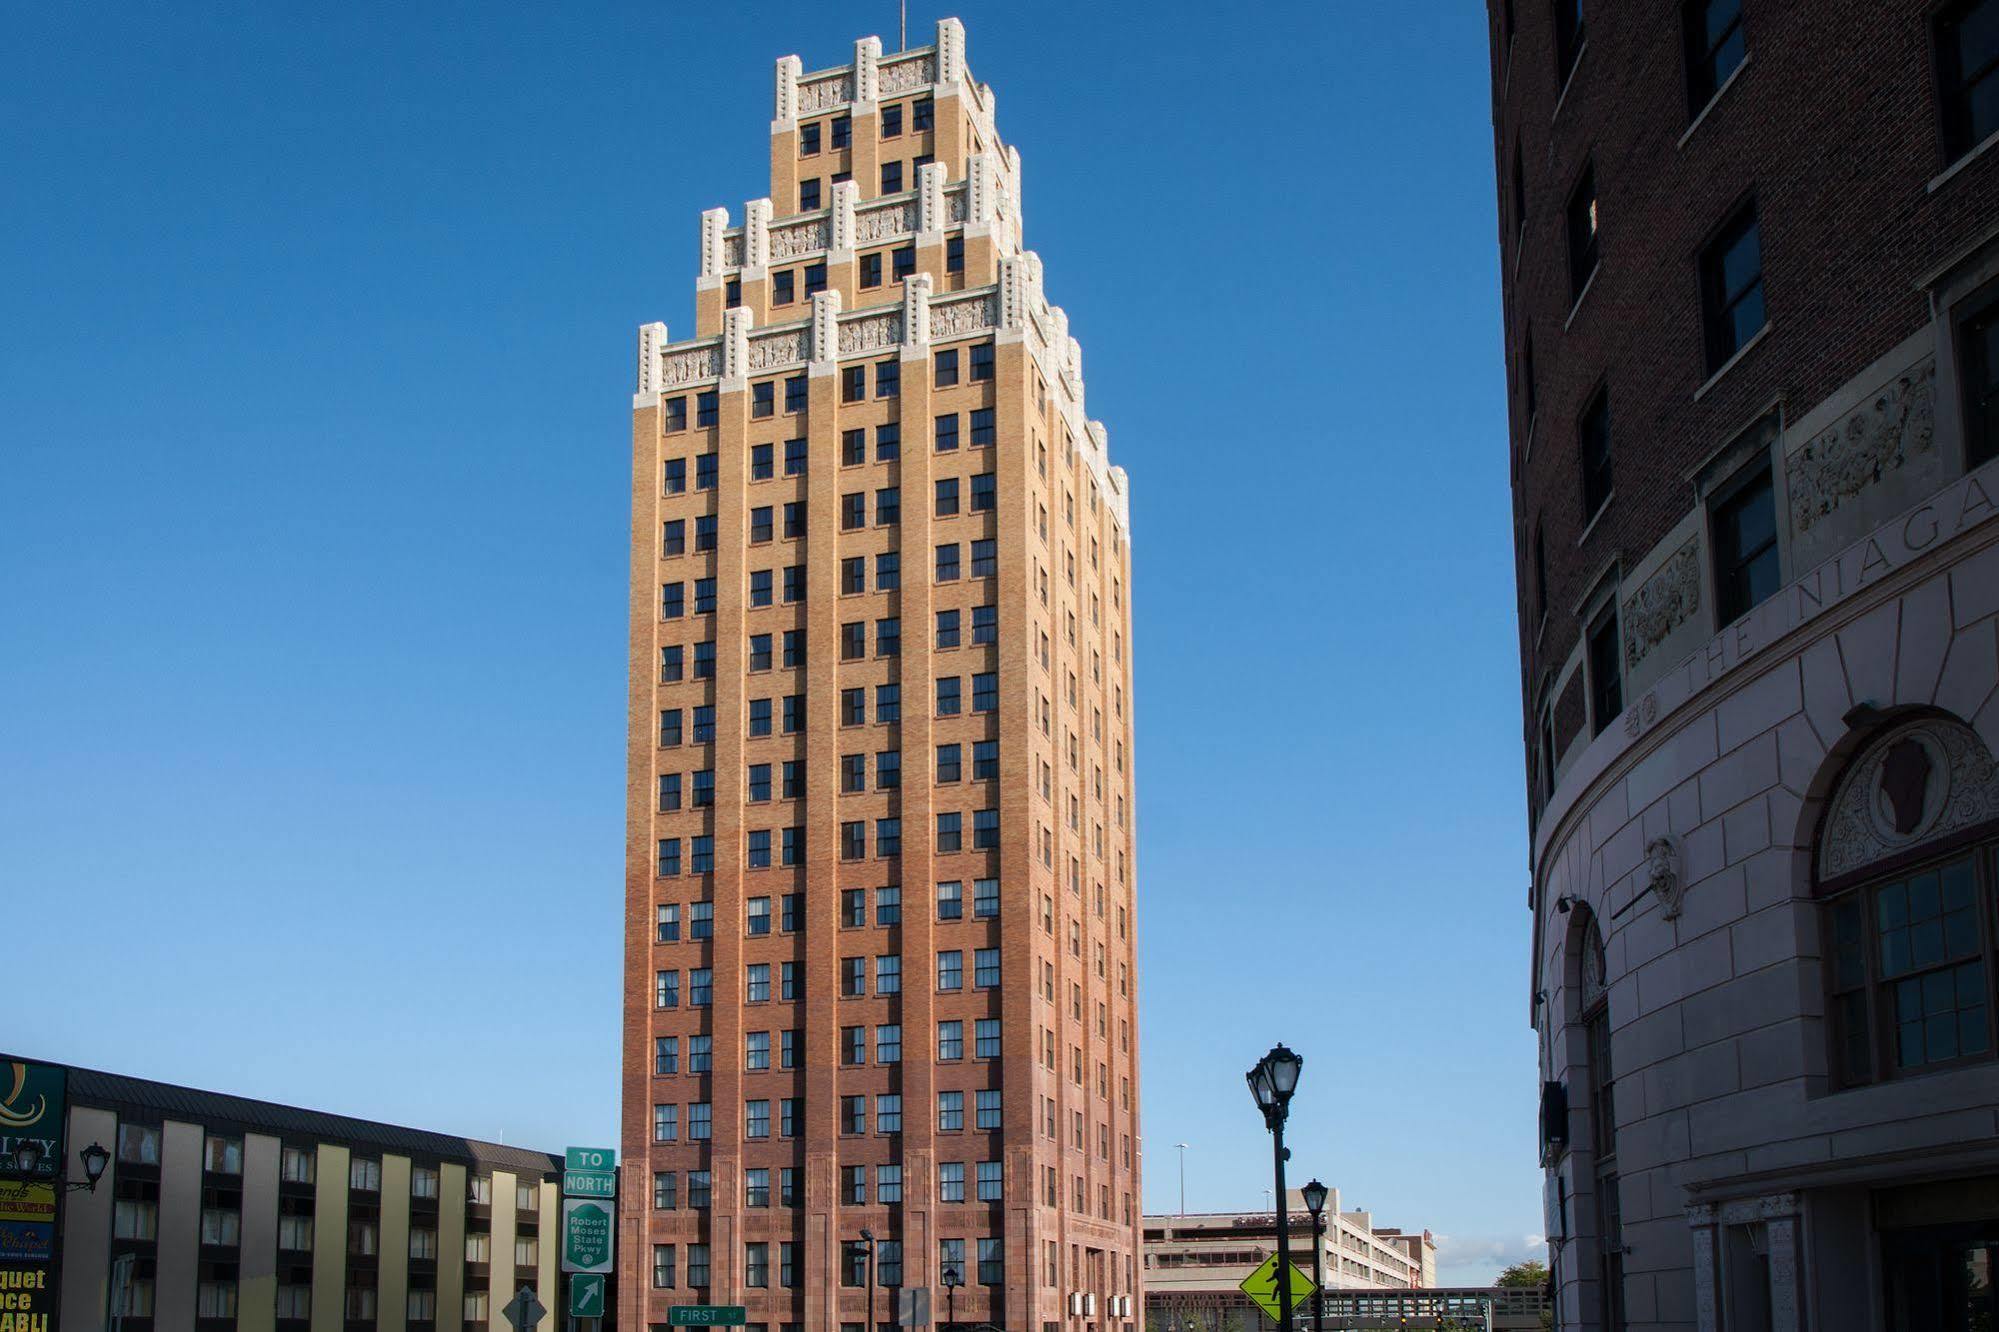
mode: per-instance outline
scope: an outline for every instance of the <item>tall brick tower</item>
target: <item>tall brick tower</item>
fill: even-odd
[[[702,215],[695,338],[671,343],[663,323],[642,328],[633,419],[632,570],[620,1319],[627,1330],[667,1324],[673,1304],[747,1305],[751,1329],[859,1332],[868,1319],[871,1235],[877,1324],[892,1322],[896,1288],[928,1288],[934,1316],[1028,1332],[1128,1332],[1138,1318],[1138,1143],[1128,496],[1099,424],[1085,418],[1079,349],[1022,241],[1020,157],[998,137],[992,91],[969,76],[962,24],[944,20],[933,45],[884,57],[876,37],[858,41],[850,64],[805,75],[794,56],[777,61],[769,198],[748,202],[739,228],[719,208]]]

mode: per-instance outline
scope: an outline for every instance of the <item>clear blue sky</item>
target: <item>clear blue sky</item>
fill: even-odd
[[[859,4],[548,6],[10,6],[0,64],[0,455],[0,880],[12,944],[0,1048],[412,1124],[550,1147],[615,1139],[629,448],[635,326],[656,318],[689,332],[699,210],[764,195],[772,58],[796,51],[809,70],[848,59],[855,36],[894,33],[894,0]],[[1442,1233],[1447,1277],[1485,1279],[1539,1227],[1518,707],[1484,8],[1473,1],[1087,7],[966,0],[970,60],[1024,158],[1027,234],[1084,347],[1091,408],[1133,478],[1146,1204],[1177,1206],[1176,1142],[1186,1141],[1190,1208],[1260,1206],[1269,1152],[1239,1073],[1280,1037],[1307,1057],[1293,1128],[1295,1181],[1316,1173],[1384,1222]],[[912,42],[950,9],[912,4]]]

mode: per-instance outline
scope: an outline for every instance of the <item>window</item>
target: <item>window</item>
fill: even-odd
[[[712,426],[717,423],[719,396],[715,390],[707,390],[696,395],[696,425],[701,426]],[[715,455],[711,453],[697,456],[697,489],[713,489]],[[704,475],[708,477],[708,483],[704,486],[701,479]]]
[[[989,381],[994,378],[994,348],[991,342],[975,344],[970,350],[970,366],[969,377],[972,382]],[[978,413],[975,413],[975,424]],[[974,443],[980,442],[975,438]]]
[[[684,430],[687,424],[687,405],[685,396],[665,400],[666,416],[663,429],[669,432]],[[680,493],[684,488],[684,461],[672,460],[667,463],[668,483],[665,494]],[[671,478],[677,466],[679,474],[679,485],[671,484]]]
[[[677,682],[683,678],[684,660],[684,649],[678,645],[661,647],[660,682]]]
[[[875,978],[875,992],[878,996],[900,993],[900,955],[884,955],[876,957]]]
[[[937,745],[936,752],[935,774],[937,783],[953,783],[962,779],[962,747],[959,743]]]
[[[685,602],[684,583],[680,582],[662,584],[661,591],[660,618],[665,619],[681,618],[684,614]]]
[[[934,352],[934,385],[939,388],[957,385],[959,376],[958,355],[957,349],[947,349]],[[941,427],[946,420],[950,421],[953,440],[951,447],[955,448],[956,414],[946,417],[937,417],[937,423],[940,428],[938,448],[941,452],[945,447],[941,441]]]
[[[1002,1200],[1002,1177],[1001,1162],[979,1162],[976,1167],[976,1198],[982,1202],[998,1202]]]
[[[865,289],[879,287],[883,280],[883,254],[878,251],[861,255],[859,260],[860,286]]]
[[[938,1096],[937,1126],[939,1131],[955,1132],[963,1130],[963,1093],[958,1091],[939,1091]]]
[[[901,1029],[899,1024],[884,1024],[876,1026],[876,1064],[900,1063]]]
[[[960,612],[956,610],[941,610],[936,613],[936,645],[938,649],[954,648],[960,645]]]
[[[1621,662],[1617,612],[1614,604],[1604,611],[1589,633],[1588,648],[1589,683],[1593,734],[1601,734],[1622,711]]]
[[[678,1140],[678,1117],[679,1107],[675,1104],[656,1104],[654,1108],[652,1140],[656,1142],[672,1142]]]
[[[851,365],[841,369],[841,397],[843,402],[858,402],[864,400],[866,393],[866,367],[862,365]]]
[[[1553,0],[1554,12],[1555,47],[1557,62],[1557,85],[1565,84],[1579,56],[1586,37],[1583,13],[1583,0]]]
[[[997,1089],[979,1091],[975,1093],[975,1127],[981,1130],[992,1131],[999,1130],[1002,1125],[1002,1092]]]
[[[1746,54],[1740,0],[1688,0],[1683,11],[1690,116],[1698,114],[1716,94],[1742,62]]]
[[[943,1202],[965,1202],[965,1189],[964,1164],[960,1162],[940,1162],[938,1166],[939,1190],[939,1200]]]
[[[864,996],[866,992],[866,959],[861,957],[842,957],[841,962],[841,994],[845,997],[857,997]]]
[[[898,280],[915,273],[915,251],[913,246],[905,246],[896,249],[891,253],[892,267],[892,276]]]
[[[977,447],[993,445],[996,441],[995,413],[993,408],[974,409],[970,414],[970,446]],[[975,355],[974,378],[977,378]]]
[[[875,368],[875,393],[878,398],[894,396],[899,393],[899,360],[890,359],[877,362]]]
[[[942,950],[937,953],[937,989],[941,991],[953,991],[963,989],[963,953],[959,950]]]
[[[988,538],[971,542],[971,563],[970,576],[975,577],[986,577],[995,576],[997,572],[996,547],[996,539]]]
[[[876,620],[876,656],[882,658],[898,656],[900,647],[900,617],[884,617]]]
[[[999,1286],[1004,1282],[1004,1263],[1003,1240],[999,1238],[982,1238],[977,1241],[978,1263],[978,1280],[980,1285]]]
[[[1958,0],[1939,13],[1935,20],[1936,60],[1941,104],[1942,138],[1946,161],[1956,161],[1999,130],[1999,4],[1992,0]]]
[[[830,121],[830,143],[833,148],[843,148],[849,146],[851,131],[851,119],[847,116],[839,116]]]
[[[995,1059],[1000,1057],[1001,1049],[1000,1021],[996,1019],[980,1019],[975,1021],[975,1039],[974,1054],[977,1059]]]
[[[711,640],[695,643],[694,648],[693,679],[713,679],[715,675],[715,643]]]
[[[1599,258],[1599,224],[1598,205],[1593,164],[1587,167],[1570,198],[1566,209],[1568,254],[1571,302],[1579,301],[1597,267]]]
[[[962,848],[962,814],[955,812],[941,812],[936,815],[936,841],[935,850],[939,853],[959,852]]]
[[[775,410],[775,381],[764,381],[752,385],[752,418],[762,418],[772,416]],[[768,479],[770,463],[770,446],[760,444],[761,456],[753,449],[752,479]]]
[[[864,621],[854,621],[841,624],[841,660],[846,661],[857,660],[865,657],[866,643],[866,625]]]
[[[997,918],[999,911],[999,884],[997,878],[985,878],[974,881],[974,917],[979,918]]]
[[[951,1061],[960,1060],[964,1057],[963,1026],[962,1020],[938,1021],[937,1028],[937,1058],[941,1061]]]
[[[935,417],[933,437],[935,452],[946,452],[958,450],[959,443],[958,416],[955,412]],[[955,378],[955,363],[954,363],[952,373]]]
[[[961,688],[961,677],[941,677],[936,680],[936,713],[940,716],[956,716],[962,711]],[[955,645],[955,627],[952,632],[952,645]]]
[[[1730,624],[1775,593],[1780,581],[1772,480],[1769,468],[1765,465],[1715,506],[1713,516],[1718,611],[1721,624]]]
[[[1766,315],[1761,282],[1760,240],[1754,203],[1745,205],[1706,248],[1700,260],[1704,331],[1708,372],[1714,373],[1765,327]]]
[[[807,468],[808,450],[808,441],[803,438],[786,440],[783,469],[783,474],[788,477],[804,474]]]
[[[899,489],[895,487],[884,487],[875,491],[876,511],[875,521],[878,526],[893,525],[899,521]]]
[[[821,205],[820,178],[809,178],[798,182],[798,211],[809,211],[818,209]]]
[[[1960,377],[1964,386],[1964,426],[1967,468],[1974,468],[1999,456],[1999,292],[1995,292],[1959,324]]]
[[[875,705],[877,722],[885,722],[900,721],[899,696],[899,684],[883,684],[876,687]]]
[[[976,988],[985,989],[997,988],[1000,982],[1000,956],[998,948],[983,948],[975,950],[975,968],[974,983]]]
[[[959,511],[958,484],[957,478],[939,478],[934,483],[934,512],[937,517],[955,516]]]
[[[973,677],[973,712],[978,713],[996,712],[997,708],[998,690],[998,676],[996,672],[976,673]]]
[[[903,128],[903,106],[899,103],[881,106],[880,114],[880,134],[884,139],[901,135]]]
[[[688,1286],[696,1288],[707,1288],[710,1283],[710,1273],[709,1244],[690,1244],[688,1248],[687,1277]]]
[[[827,269],[824,261],[806,266],[804,270],[804,293],[808,298],[814,294],[825,290],[827,282]]]
[[[820,150],[821,140],[821,125],[817,121],[800,125],[800,156],[816,155]]]
[[[881,927],[900,924],[900,886],[881,886],[875,890],[875,923]]]
[[[996,474],[989,472],[974,475],[971,479],[971,493],[970,510],[974,512],[993,511],[996,506]]]
[[[962,273],[964,269],[964,239],[962,233],[955,233],[946,238],[946,271],[950,273]]]
[[[935,547],[935,559],[936,569],[934,581],[941,583],[959,580],[960,574],[960,544],[954,542],[941,544]]]
[[[206,1137],[204,1145],[204,1169],[209,1173],[231,1175],[240,1175],[242,1171],[242,1142],[240,1138],[227,1137],[211,1134]]]
[[[867,1097],[860,1095],[846,1095],[841,1098],[841,1132],[847,1134],[862,1134],[866,1133]]]
[[[974,742],[974,765],[973,776],[975,780],[997,780],[999,773],[998,740]]]
[[[1599,390],[1586,409],[1579,424],[1579,450],[1583,515],[1586,522],[1592,519],[1609,500],[1613,491],[1612,446],[1607,390]]]

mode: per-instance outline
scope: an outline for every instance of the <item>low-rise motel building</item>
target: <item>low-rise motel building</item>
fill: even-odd
[[[0,1055],[0,1332],[480,1332],[505,1328],[504,1307],[526,1286],[548,1311],[537,1332],[603,1332],[566,1317],[559,1268],[563,1159],[558,1155],[124,1076]]]

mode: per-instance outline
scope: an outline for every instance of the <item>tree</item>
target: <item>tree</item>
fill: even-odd
[[[1496,1286],[1508,1288],[1539,1288],[1545,1286],[1549,1279],[1549,1271],[1546,1265],[1538,1260],[1527,1260],[1512,1265],[1505,1269],[1495,1283]]]

